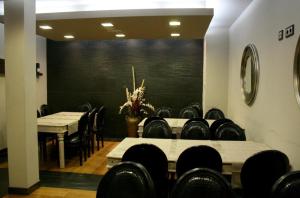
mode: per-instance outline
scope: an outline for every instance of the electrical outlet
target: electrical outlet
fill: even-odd
[[[294,24],[286,28],[285,29],[285,36],[286,38],[290,37],[294,35]]]
[[[278,39],[279,41],[283,40],[284,36],[284,30],[280,30],[278,33]]]

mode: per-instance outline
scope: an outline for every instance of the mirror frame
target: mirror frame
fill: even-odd
[[[294,86],[294,90],[296,98],[297,101],[300,106],[300,37],[299,35],[297,46],[295,51],[294,64],[293,76]]]
[[[241,83],[241,89],[245,103],[249,106],[251,106],[254,102],[257,94],[259,81],[259,73],[260,67],[259,62],[259,58],[257,50],[254,44],[248,44],[245,48],[243,54],[241,64],[241,71],[240,75]],[[249,57],[251,60],[251,92],[246,92],[246,84],[245,79],[246,75],[247,61]]]

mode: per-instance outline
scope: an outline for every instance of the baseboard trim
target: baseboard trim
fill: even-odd
[[[40,181],[37,182],[37,183],[28,188],[24,188],[12,187],[8,187],[8,194],[12,194],[27,195],[31,194],[31,193],[40,187]]]

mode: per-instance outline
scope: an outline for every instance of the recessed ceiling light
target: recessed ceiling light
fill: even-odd
[[[111,23],[107,22],[108,23],[102,23],[100,24],[104,27],[111,27],[115,26]]]
[[[118,34],[114,35],[119,38],[125,37],[125,34],[120,33]]]
[[[170,21],[169,24],[171,26],[180,26],[181,24],[181,22],[179,21]]]
[[[46,30],[53,29],[51,26],[47,25],[40,25],[39,28],[42,29]]]
[[[72,35],[65,35],[64,38],[69,39],[73,39],[75,37]]]
[[[181,35],[178,33],[171,33],[171,36],[174,37],[179,37]]]

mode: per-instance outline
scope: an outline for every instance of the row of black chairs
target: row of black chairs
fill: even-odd
[[[230,119],[220,119],[213,122],[210,127],[208,123],[205,119],[199,118],[190,118],[184,125],[182,129],[181,135],[181,139],[190,139],[207,140],[211,139],[212,140],[232,140],[245,141],[246,139],[245,133],[243,129],[236,124]],[[172,138],[172,130],[165,119],[157,116],[153,116],[147,118],[144,123],[143,134],[143,138],[166,138],[164,139]]]
[[[196,103],[194,103],[181,109],[178,116],[180,118],[189,118],[187,119],[196,118],[203,118],[203,111],[200,104]],[[222,110],[215,108],[213,108],[211,109],[205,113],[204,118],[207,119],[212,119],[216,120],[220,119],[224,119],[225,117],[224,112],[223,114]],[[170,118],[174,116],[173,110],[169,107],[161,107],[156,110],[155,115],[163,118]]]
[[[103,105],[98,108],[96,107],[93,108],[89,111],[84,112],[84,113],[81,117],[78,123],[78,131],[71,135],[65,137],[65,144],[66,148],[74,148],[78,151],[80,159],[80,165],[82,165],[83,160],[83,158],[85,162],[89,156],[94,153],[94,147],[95,139],[94,139],[96,136],[97,146],[97,150],[99,150],[100,149],[99,142],[101,139],[102,147],[104,146],[103,138],[104,120],[105,112],[105,108]]]
[[[148,197],[146,198],[159,197],[161,198],[170,196],[176,198],[188,197],[219,198],[241,197],[252,198],[295,198],[300,196],[300,171],[290,172],[289,159],[284,153],[276,150],[268,150],[260,152],[247,159],[242,167],[241,174],[242,192],[237,194],[236,190],[232,190],[231,186],[222,174],[222,160],[219,153],[213,148],[206,146],[191,147],[184,151],[179,157],[176,165],[177,181],[174,187],[169,186],[168,173],[168,162],[164,153],[156,146],[149,144],[141,144],[130,147],[124,154],[122,158],[123,162],[113,167],[108,171],[99,184],[97,191],[97,198],[116,197],[120,198],[125,197]],[[170,194],[168,189],[173,189]]]

